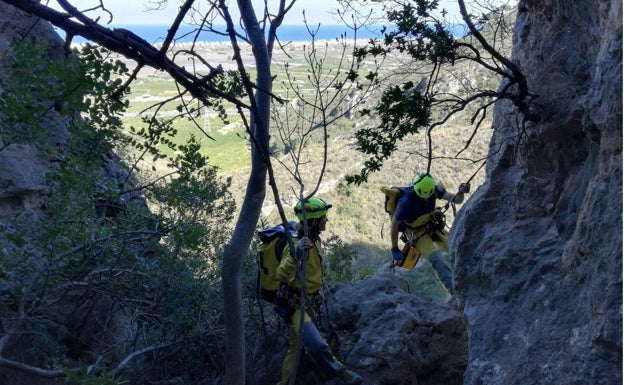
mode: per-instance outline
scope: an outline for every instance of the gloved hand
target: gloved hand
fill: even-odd
[[[429,231],[431,231],[438,230],[442,230],[445,228],[446,224],[446,218],[444,212],[443,212],[439,210],[436,210],[430,214],[430,223]]]
[[[452,201],[453,203],[457,203],[459,204],[463,203],[464,199],[464,194],[469,192],[470,190],[470,183],[461,183],[458,188],[458,193],[453,196]]]
[[[305,252],[309,250],[313,247],[314,247],[314,242],[310,240],[310,239],[306,237],[302,237],[299,241],[296,248],[296,253],[297,259],[301,260],[303,257]]]
[[[399,247],[395,247],[391,249],[393,259],[396,261],[399,261],[404,258],[403,257],[402,252],[397,248]]]
[[[434,210],[430,215],[432,221],[437,223],[440,222],[445,222],[445,213],[439,210]]]

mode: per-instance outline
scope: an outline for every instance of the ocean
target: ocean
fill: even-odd
[[[154,44],[161,43],[165,38],[169,25],[114,25],[107,28],[123,28],[131,31],[145,40],[149,43]],[[333,40],[345,36],[349,39],[353,39],[355,34],[353,31],[344,25],[328,24],[324,24],[314,30],[316,40]],[[278,31],[278,38],[284,42],[306,42],[311,41],[311,35],[305,25],[282,25]],[[186,25],[180,27],[175,39],[176,43],[191,43],[195,38],[196,32],[193,31],[194,27]],[[365,29],[363,28],[357,31],[357,39],[367,39],[380,37],[380,31],[383,25],[376,25]],[[197,41],[202,42],[222,42],[229,41],[229,37],[224,35],[213,33],[203,32],[198,36]],[[87,40],[77,35],[72,42],[77,43],[85,43]],[[64,36],[63,31],[58,31],[61,36]],[[220,29],[225,30],[222,25]]]

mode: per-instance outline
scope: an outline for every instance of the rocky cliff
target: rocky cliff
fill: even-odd
[[[486,181],[463,208],[452,236],[457,289],[465,299],[464,311],[469,329],[469,361],[463,384],[616,384],[622,381],[622,4],[620,0],[540,0],[519,2],[514,45],[513,58],[527,77],[529,88],[535,96],[533,105],[541,120],[537,123],[523,122],[523,117],[509,105],[499,104],[495,114],[495,133],[491,142]]]
[[[586,384],[603,385],[622,383],[622,1],[565,0],[519,1],[512,59],[526,76],[531,95],[531,109],[539,118],[539,122],[530,122],[510,104],[500,101],[495,111],[494,134],[490,144],[486,181],[460,211],[451,234],[451,247],[455,265],[456,292],[467,324],[468,344],[467,367],[460,382],[466,385]],[[367,293],[365,284],[358,292],[349,287],[340,292],[342,314],[351,314],[359,324],[351,332],[361,335],[347,361],[354,365],[363,362],[362,371],[377,383],[392,384],[428,383],[425,357],[435,354],[431,351],[421,350],[406,362],[391,354],[385,365],[377,366],[391,344],[399,349],[411,344],[398,338],[388,345],[377,341],[392,341],[393,325],[406,323],[402,304],[362,321],[362,309],[384,297]],[[459,355],[449,360],[451,348],[445,357],[438,357],[438,372],[451,373],[447,364],[462,366]],[[435,347],[434,340],[413,328],[404,337],[429,342]],[[386,329],[374,329],[389,314],[397,314]],[[442,323],[436,323],[435,330],[445,330],[447,344],[454,337]],[[452,376],[433,379],[438,384],[456,383]],[[365,360],[372,350],[382,353],[371,360]],[[438,313],[434,306],[426,308],[432,315]],[[403,374],[400,370],[407,366],[413,369]],[[461,344],[457,344],[454,351],[461,351]],[[428,323],[420,319],[419,328]],[[402,373],[396,378],[390,373]]]

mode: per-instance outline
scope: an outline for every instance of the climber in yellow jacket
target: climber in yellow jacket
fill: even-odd
[[[276,309],[278,313],[289,325],[290,340],[288,350],[282,368],[282,379],[277,385],[284,385],[288,383],[296,356],[298,338],[300,333],[304,350],[310,359],[329,377],[340,377],[346,384],[353,385],[362,383],[362,377],[348,369],[334,357],[326,341],[320,334],[313,320],[317,320],[321,305],[324,299],[322,292],[323,281],[325,273],[320,233],[325,230],[328,221],[327,213],[331,205],[316,197],[311,197],[303,205],[300,201],[294,208],[296,216],[300,219],[298,241],[294,239],[296,246],[295,259],[290,253],[290,247],[286,246],[282,254],[281,262],[276,274],[280,281],[284,282],[278,291],[276,302]],[[306,306],[305,310],[301,309],[301,297],[302,281],[305,282],[305,291],[307,295],[305,302]],[[308,235],[304,237],[304,210],[307,223]],[[307,259],[307,263],[303,266],[302,261]],[[300,321],[303,316],[303,325]]]

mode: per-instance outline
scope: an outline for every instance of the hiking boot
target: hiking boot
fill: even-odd
[[[345,385],[358,385],[362,384],[363,380],[361,376],[343,366],[339,374],[339,378],[344,381]]]

